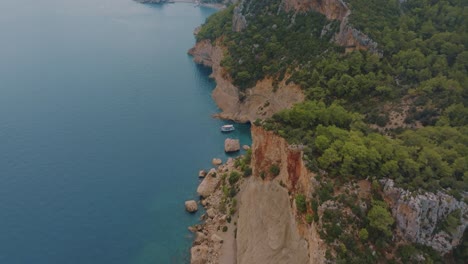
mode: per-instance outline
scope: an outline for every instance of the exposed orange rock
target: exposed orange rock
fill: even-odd
[[[308,242],[308,246],[309,263],[325,263],[325,256],[326,246],[319,235],[314,222],[308,226],[296,212],[294,200],[295,193],[302,193],[308,196],[313,192],[315,186],[313,185],[315,174],[306,169],[303,159],[303,154],[302,147],[290,145],[282,138],[274,133],[253,125],[251,130],[253,142],[252,149],[252,167],[254,177],[258,177],[263,172],[268,176],[264,178],[265,183],[277,184],[282,183],[290,194],[290,206],[282,209],[294,215],[296,221],[295,226],[300,236]],[[280,174],[276,177],[269,175],[269,170],[272,164],[277,164],[280,168]]]

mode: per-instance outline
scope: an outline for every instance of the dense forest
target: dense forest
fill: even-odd
[[[248,27],[241,32],[233,32],[232,25],[234,5],[210,17],[197,35],[198,40],[209,39],[227,48],[222,65],[234,83],[241,90],[250,88],[267,76],[299,84],[308,98],[305,102],[276,114],[272,118],[255,122],[287,139],[290,143],[305,145],[304,158],[309,169],[316,172],[325,171],[333,180],[334,186],[358,179],[393,179],[397,185],[414,192],[443,190],[462,201],[468,189],[468,66],[467,2],[463,0],[346,0],[352,12],[349,23],[378,43],[379,53],[356,51],[345,53],[343,48],[334,44],[333,36],[339,29],[339,21],[329,21],[322,15],[313,11],[303,13],[285,12],[280,0],[261,1],[251,1],[244,13],[248,19]],[[327,241],[335,246],[338,263],[374,263],[378,258],[362,251],[371,243],[379,248],[388,247],[391,243],[390,229],[393,223],[386,206],[376,189],[368,215],[353,220],[355,237],[342,237],[341,227],[331,222],[325,226]],[[444,261],[430,249],[414,245],[400,245],[396,250],[402,262],[410,261],[415,252],[424,252],[427,263]],[[322,191],[310,207],[315,208],[326,200],[333,198],[331,182],[322,181]],[[468,258],[466,243],[454,252],[455,260],[461,263]],[[327,212],[323,220],[343,218],[339,212]],[[450,216],[442,228],[449,230],[455,223],[456,217]],[[308,208],[301,203],[297,208]],[[387,219],[383,223],[376,219]]]

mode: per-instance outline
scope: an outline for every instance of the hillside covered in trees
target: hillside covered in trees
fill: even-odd
[[[467,3],[462,0],[406,0],[351,0],[345,1],[351,12],[348,23],[378,43],[378,52],[359,50],[350,51],[334,43],[334,36],[340,29],[340,21],[329,20],[322,14],[313,10],[285,10],[284,1],[276,0],[258,1],[242,1],[243,13],[248,22],[244,30],[233,31],[233,16],[237,9],[234,5],[210,17],[197,35],[197,40],[208,39],[226,48],[222,66],[233,82],[241,91],[255,86],[257,81],[270,76],[278,82],[285,80],[299,85],[307,96],[307,100],[266,120],[258,120],[254,123],[287,139],[290,144],[304,145],[304,159],[309,170],[319,173],[325,172],[330,181],[322,181],[323,189],[310,206],[313,212],[326,200],[339,199],[332,191],[350,181],[372,178],[374,191],[370,211],[365,215],[356,212],[357,220],[349,220],[348,225],[353,226],[354,238],[330,221],[338,215],[324,215],[322,221],[328,221],[324,237],[334,248],[336,261],[344,263],[406,262],[417,260],[413,257],[421,253],[425,263],[449,261],[433,250],[417,245],[395,245],[392,239],[393,220],[378,190],[378,180],[393,179],[397,186],[416,193],[441,191],[467,203],[468,177],[468,64]],[[468,258],[467,240],[452,253],[450,260],[461,263]],[[384,255],[370,256],[362,250],[370,245],[382,249],[389,246],[395,256]],[[452,229],[462,216],[452,213],[440,228]],[[275,85],[271,89],[282,89]],[[387,220],[379,223],[378,218]]]

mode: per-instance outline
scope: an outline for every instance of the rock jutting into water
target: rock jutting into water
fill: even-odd
[[[217,166],[222,164],[222,160],[218,158],[213,158],[212,163],[213,165]]]
[[[198,210],[198,206],[195,200],[190,200],[185,202],[185,207],[188,212],[192,213],[197,211]]]
[[[209,173],[208,173],[200,184],[197,189],[197,193],[202,197],[204,198],[208,197],[211,193],[213,193],[219,184],[220,180],[220,176],[217,173],[215,169],[211,169]]]
[[[238,139],[234,139],[228,138],[225,141],[225,146],[224,148],[225,152],[235,152],[240,150],[240,143]]]

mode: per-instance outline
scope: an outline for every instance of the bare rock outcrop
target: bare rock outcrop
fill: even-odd
[[[232,26],[232,30],[235,32],[240,32],[246,28],[247,26],[247,21],[245,17],[242,13],[243,7],[243,3],[242,1],[239,5],[234,8],[233,13]]]
[[[198,210],[198,206],[196,201],[194,200],[190,200],[185,202],[185,207],[188,212],[192,213],[197,211]]]
[[[221,165],[222,164],[222,160],[218,158],[213,158],[212,160],[212,164],[216,166]]]
[[[198,176],[200,178],[202,178],[206,176],[207,172],[204,170],[200,170]]]
[[[201,64],[208,67],[213,67],[212,55],[214,51],[213,50],[214,48],[210,40],[201,40],[192,48],[187,53],[193,56],[194,63]]]
[[[290,209],[289,198],[287,190],[272,182],[263,182],[257,178],[252,177],[243,187],[243,191],[240,202],[237,237],[237,263],[242,264],[267,263],[272,264],[294,263],[301,264],[309,263],[308,250],[307,242],[299,236],[294,218]]]
[[[200,184],[197,189],[197,193],[204,198],[208,197],[210,195],[215,191],[218,186],[220,182],[220,178],[217,174],[216,171],[210,171]]]
[[[433,193],[427,192],[422,194],[414,195],[410,192],[400,188],[395,187],[393,180],[383,180],[385,198],[391,205],[392,214],[396,220],[397,229],[401,235],[407,240],[429,246],[445,255],[459,244],[465,230],[468,225],[468,205],[462,201],[458,201],[453,197],[447,194],[441,192]],[[460,225],[455,228],[453,232],[447,232],[440,229],[439,227],[445,220],[449,214],[456,210],[460,210]]]
[[[225,152],[229,153],[230,152],[235,152],[240,150],[240,143],[238,139],[234,139],[228,138],[225,140],[224,147]]]
[[[273,182],[280,183],[285,186],[285,190],[292,192],[300,192],[308,196],[315,191],[316,186],[315,175],[307,169],[303,160],[303,146],[289,145],[284,138],[277,135],[258,126],[252,125],[252,138],[253,142],[252,149],[252,163],[253,175],[258,175],[264,172],[268,172],[272,164],[278,165],[280,169],[280,174],[272,179]],[[299,221],[297,224],[300,236],[308,241],[309,264],[313,264],[326,263],[325,254],[327,249],[324,241],[321,239],[315,224],[307,225]],[[290,206],[282,210],[290,211],[294,216],[295,210]],[[273,177],[269,175],[265,179]]]
[[[205,264],[207,263],[209,250],[208,246],[204,245],[198,245],[191,248],[191,264]]]

